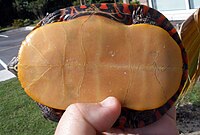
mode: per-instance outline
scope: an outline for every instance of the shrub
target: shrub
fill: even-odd
[[[39,20],[34,20],[33,23],[35,25],[41,21]]]
[[[30,19],[26,19],[23,21],[24,25],[25,26],[27,26],[33,23],[32,22]]]
[[[13,23],[12,24],[13,27],[16,28],[23,27],[24,25],[24,21],[21,19],[15,19]]]

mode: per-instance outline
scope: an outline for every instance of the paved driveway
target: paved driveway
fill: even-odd
[[[17,56],[19,48],[21,44],[21,43],[25,38],[28,33],[30,33],[30,30],[26,30],[25,28],[20,28],[22,29],[14,30],[13,30],[5,32],[0,33],[0,61],[1,59],[0,64],[0,71],[4,69],[2,65],[2,61],[3,62],[6,64],[8,64],[8,62],[13,58],[11,57]]]
[[[3,32],[0,33],[0,81],[4,81],[11,78],[16,77],[13,74],[6,70],[7,65],[10,60],[15,56],[17,56],[19,48],[20,48],[21,43],[25,38],[28,33],[30,33],[30,27],[29,29],[25,28],[21,28],[19,29]]]

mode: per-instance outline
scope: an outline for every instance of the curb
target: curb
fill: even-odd
[[[28,26],[24,28],[26,29],[24,30],[29,30],[29,31],[33,30],[34,26]]]
[[[0,33],[5,32],[10,32],[21,31],[25,31],[23,30],[29,31],[33,30],[34,26],[25,26],[27,27],[16,28],[18,29],[5,30],[0,30]]]
[[[12,78],[13,78],[17,77],[9,71],[7,70],[7,66],[0,58],[0,65],[2,65],[5,69],[0,71],[0,82],[8,80]],[[25,26],[27,27],[22,27],[17,29],[7,30],[8,31],[4,30],[0,30],[0,34],[2,32],[7,32],[22,31],[30,31],[35,27],[33,26]]]
[[[6,70],[1,70],[0,73],[1,78],[0,76],[0,82],[8,80],[12,78],[15,78],[16,76],[7,70],[5,69]]]

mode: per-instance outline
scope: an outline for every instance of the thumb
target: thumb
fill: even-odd
[[[119,102],[116,98],[112,97],[108,97],[103,101],[99,103],[78,103],[70,105],[66,110],[58,124],[55,134],[58,135],[65,135],[69,134],[78,135],[80,134],[85,135],[96,135],[96,132],[102,132],[108,130],[112,126],[119,116],[121,110],[121,106]]]

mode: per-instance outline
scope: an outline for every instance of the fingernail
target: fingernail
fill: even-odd
[[[118,102],[116,98],[114,97],[109,97],[107,98],[101,102],[100,102],[103,107],[108,107],[116,105],[117,101]]]

